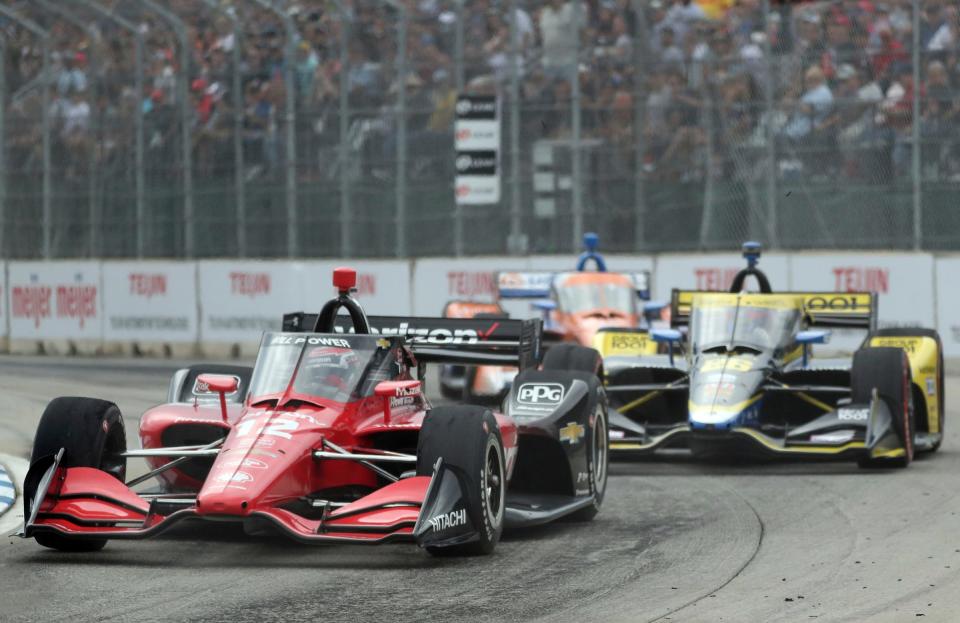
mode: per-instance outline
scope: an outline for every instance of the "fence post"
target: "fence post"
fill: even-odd
[[[5,35],[0,34],[0,257],[5,258],[9,257],[9,252],[6,244],[7,240],[6,200],[7,178],[8,173],[6,165],[6,132],[5,119],[6,111],[5,104],[7,95],[6,74],[6,64],[7,42]]]
[[[395,0],[382,0],[389,6],[395,9],[399,14],[397,62],[397,73],[399,80],[399,85],[397,106],[396,179],[395,193],[396,197],[396,256],[402,258],[407,256],[407,213],[406,209],[407,171],[406,161],[407,157],[407,150],[406,89],[407,72],[406,61],[406,45],[408,16],[406,6]]]
[[[0,4],[0,13],[21,25],[40,39],[42,46],[42,67],[41,71],[44,77],[41,92],[42,109],[41,116],[42,150],[43,167],[42,178],[42,259],[51,259],[52,204],[51,151],[51,131],[49,115],[50,105],[50,41],[49,32],[30,20],[21,16],[11,8]]]
[[[581,97],[579,75],[581,27],[581,16],[582,6],[580,0],[574,0],[573,5],[574,40],[575,51],[573,65],[571,70],[572,140],[572,210],[573,214],[572,241],[571,251],[576,251],[582,243],[583,225],[583,201],[581,147]]]
[[[234,12],[222,9],[216,0],[202,0],[211,11],[224,16],[231,22],[234,44],[231,52],[232,60],[231,93],[234,120],[233,129],[235,201],[237,255],[242,258],[247,256],[246,231],[246,214],[244,172],[244,162],[242,138],[243,130],[243,114],[244,106],[240,70],[242,61],[241,52],[242,29],[240,27],[239,20]]]
[[[454,46],[454,77],[457,96],[463,95],[465,85],[464,48],[464,10],[466,0],[455,0],[455,6],[456,16]],[[464,254],[463,243],[463,209],[455,197],[454,204],[454,251],[456,257],[460,257]],[[511,36],[513,36],[513,26],[511,20]]]
[[[100,204],[97,196],[98,166],[98,153],[97,149],[99,141],[97,134],[100,129],[97,117],[98,94],[96,74],[97,60],[96,56],[95,45],[91,45],[89,52],[90,76],[89,87],[91,113],[90,117],[91,121],[90,134],[93,139],[90,143],[88,193],[89,210],[88,217],[89,224],[88,241],[88,246],[89,257],[97,257],[101,255],[99,235],[100,227]],[[44,0],[36,0],[38,4],[46,10],[54,13],[84,32],[92,43],[99,38],[89,24],[63,7]]]
[[[633,104],[634,108],[634,207],[635,216],[634,225],[634,252],[646,248],[645,235],[646,208],[644,160],[645,147],[643,134],[646,118],[645,84],[644,85],[648,46],[648,32],[644,4],[639,0],[632,0],[632,8],[635,16],[632,46],[634,70],[633,78],[634,82]]]
[[[100,16],[115,23],[132,34],[136,43],[134,64],[135,70],[135,88],[138,104],[135,108],[135,171],[136,255],[138,259],[143,258],[145,243],[144,230],[145,208],[144,136],[143,109],[139,104],[142,100],[144,88],[143,77],[144,42],[143,35],[137,26],[124,18],[109,11],[92,0],[72,0],[95,12]]]
[[[349,111],[349,37],[351,33],[350,12],[341,0],[337,0],[336,4],[340,15],[341,28],[339,42],[340,72],[338,82],[339,94],[339,145],[340,173],[339,177],[340,191],[340,224],[341,256],[345,258],[352,256],[352,231],[351,180],[352,170],[350,158],[349,130],[350,126]]]
[[[288,13],[268,0],[253,0],[260,6],[278,16],[283,23],[285,33],[284,60],[285,102],[285,156],[286,160],[285,175],[285,188],[287,227],[287,255],[292,258],[299,256],[298,222],[296,184],[296,165],[297,161],[295,139],[296,112],[295,107],[295,70],[294,72],[296,38],[297,32]]]
[[[912,0],[912,78],[913,86],[912,90],[911,165],[912,190],[913,230],[913,249],[919,251],[922,247],[923,237],[922,205],[921,136],[920,129],[921,113],[920,101],[921,83],[921,76],[920,65],[922,61],[920,53],[920,36],[919,32],[920,24],[920,0]]]
[[[779,244],[779,237],[776,182],[777,178],[776,156],[773,125],[775,81],[773,52],[769,37],[770,9],[770,0],[763,0],[764,52],[766,70],[765,74],[766,82],[764,90],[766,121],[766,192],[767,196],[766,227],[768,237],[767,244],[769,248],[776,248]]]
[[[184,256],[190,260],[195,254],[195,218],[193,200],[192,143],[190,121],[190,105],[188,83],[191,50],[185,25],[179,17],[153,0],[136,0],[141,5],[158,15],[169,24],[179,40],[180,52],[180,66],[177,75],[177,96],[179,100],[181,131],[181,146],[184,172],[183,170],[184,202],[183,207],[184,227]]]
[[[509,85],[510,95],[508,99],[510,108],[510,149],[511,171],[510,234],[508,242],[508,249],[511,254],[518,255],[522,254],[525,250],[526,245],[523,240],[522,225],[520,177],[521,160],[520,147],[520,52],[516,0],[510,0],[509,6],[510,16],[509,24],[510,32],[510,81]]]

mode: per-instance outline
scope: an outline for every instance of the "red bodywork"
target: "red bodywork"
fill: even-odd
[[[159,475],[167,491],[196,497],[196,502],[175,510],[141,497],[105,471],[88,468],[58,468],[32,529],[54,528],[65,533],[116,538],[138,538],[152,535],[177,520],[191,517],[243,521],[265,520],[301,540],[371,542],[411,538],[431,478],[427,476],[407,477],[388,484],[372,470],[355,461],[314,458],[313,451],[322,449],[324,439],[352,453],[379,454],[378,441],[397,434],[413,434],[421,428],[427,403],[418,390],[415,404],[404,403],[386,410],[392,397],[374,394],[346,404],[292,393],[270,406],[229,403],[225,422],[218,402],[164,404],[147,411],[141,419],[140,434],[144,450],[171,446],[163,441],[166,433],[183,426],[203,427],[215,441],[219,429],[228,434],[205,479],[201,480],[176,467]],[[349,487],[370,491],[352,503],[331,509],[321,517],[309,518],[290,509],[288,505],[320,491]],[[507,416],[496,414],[503,442],[507,477],[512,473],[517,453],[517,425]],[[395,383],[397,397],[408,397],[418,382],[401,379]],[[147,458],[152,469],[170,461],[165,457]]]

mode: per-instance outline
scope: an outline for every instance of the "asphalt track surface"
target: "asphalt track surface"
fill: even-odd
[[[960,621],[960,432],[956,408],[947,417],[948,438],[940,452],[901,471],[862,471],[850,464],[703,465],[677,455],[663,460],[613,464],[604,509],[592,524],[561,523],[506,535],[491,558],[435,559],[411,545],[305,547],[280,538],[250,538],[228,524],[186,524],[154,540],[111,543],[98,554],[61,554],[17,538],[0,539],[0,621],[294,621],[323,619],[341,621],[745,621]],[[174,363],[12,358],[0,358],[0,452],[27,457],[35,425],[46,402],[56,395],[86,395],[115,399],[125,414],[129,439],[135,441],[137,417],[144,409],[162,400]],[[954,376],[947,381],[948,406],[960,390],[960,380]]]

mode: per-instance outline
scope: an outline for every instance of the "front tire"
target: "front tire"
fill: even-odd
[[[870,403],[875,388],[879,397],[885,402],[892,416],[894,429],[903,444],[904,452],[902,456],[891,458],[865,458],[860,461],[860,467],[906,467],[913,460],[915,427],[910,364],[906,353],[903,349],[892,347],[873,347],[859,350],[855,353],[851,373],[851,397],[853,403]]]
[[[506,474],[503,444],[496,418],[489,409],[477,406],[461,405],[437,407],[430,411],[424,420],[419,436],[417,455],[417,475],[430,476],[433,472],[433,467],[439,457],[459,477],[464,489],[464,503],[468,514],[477,530],[478,540],[470,543],[444,547],[426,547],[431,555],[472,555],[492,553],[502,534],[506,499]]]
[[[74,397],[61,397],[50,402],[40,419],[31,456],[31,464],[41,458],[55,454],[64,448],[61,466],[68,468],[77,467],[90,467],[104,471],[123,482],[126,474],[126,459],[121,454],[126,451],[125,431],[121,412],[114,403],[97,399]],[[42,546],[63,551],[78,552],[88,552],[100,550],[106,545],[106,539],[69,538],[53,532],[40,532],[35,535],[36,541]],[[36,483],[25,483],[24,495],[31,508],[36,494]]]
[[[609,458],[609,441],[607,403],[602,387],[599,391],[594,413],[591,417],[590,438],[591,448],[587,456],[587,465],[590,490],[594,497],[593,504],[574,513],[569,516],[570,521],[584,522],[593,520],[600,510],[603,502],[607,485]]]
[[[938,349],[937,368],[938,418],[940,437],[927,452],[932,453],[936,452],[940,447],[944,438],[945,414],[945,396],[943,348],[941,337],[937,331],[933,329],[918,327],[905,327],[903,328],[882,328],[871,335],[882,337],[926,337],[935,341]],[[914,404],[915,409],[919,405]]]

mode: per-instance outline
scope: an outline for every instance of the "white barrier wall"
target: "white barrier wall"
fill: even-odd
[[[672,288],[704,290],[711,291],[728,289],[737,273],[745,266],[745,261],[740,254],[734,253],[721,254],[679,255],[662,255],[657,258],[653,282],[653,296],[655,300],[669,301]],[[780,254],[763,254],[759,265],[770,281],[773,289],[785,289],[790,280],[790,274],[788,256]]]
[[[103,338],[101,278],[99,262],[70,261],[66,262],[11,262],[8,266],[8,283],[9,333],[11,340],[69,340],[91,342],[99,342]]]
[[[194,343],[199,337],[196,264],[188,262],[164,262],[160,261],[122,262],[109,261],[102,264],[102,277],[104,320],[103,334],[106,341],[138,343],[149,342]]]
[[[305,304],[304,279],[304,264],[300,262],[219,260],[198,262],[197,270],[200,316],[200,342],[241,343],[258,342],[262,331],[279,330],[283,313],[302,309]]]
[[[303,306],[288,307],[285,311],[318,311],[334,294],[332,283],[332,270],[338,266],[349,265],[357,270],[357,297],[366,312],[375,315],[409,315],[411,311],[412,294],[410,284],[410,262],[385,261],[348,261],[333,260],[306,262],[304,266],[302,287],[304,292]]]
[[[344,263],[358,269],[358,298],[369,314],[430,316],[440,314],[446,302],[453,299],[493,301],[496,293],[495,272],[503,270],[574,270],[575,255],[522,257],[434,258],[405,261],[263,261],[215,260],[194,262],[134,261],[103,261],[9,262],[0,274],[0,336],[9,335],[11,345],[64,341],[72,344],[147,343],[256,346],[263,330],[277,330],[283,313],[300,310],[317,311],[333,294],[331,269]],[[766,253],[759,262],[775,290],[878,291],[881,326],[936,326],[942,334],[947,356],[960,356],[960,295],[953,276],[960,273],[960,256],[937,257],[921,253]],[[745,262],[737,253],[646,256],[607,255],[608,269],[622,271],[651,270],[654,299],[668,300],[671,288],[725,289]],[[527,300],[505,303],[512,316],[534,316]],[[859,338],[837,334],[833,345],[843,348],[857,345]]]
[[[937,328],[943,341],[945,354],[950,357],[960,357],[960,285],[957,280],[960,275],[960,257],[944,257],[936,259],[936,279],[935,284],[937,323]]]

